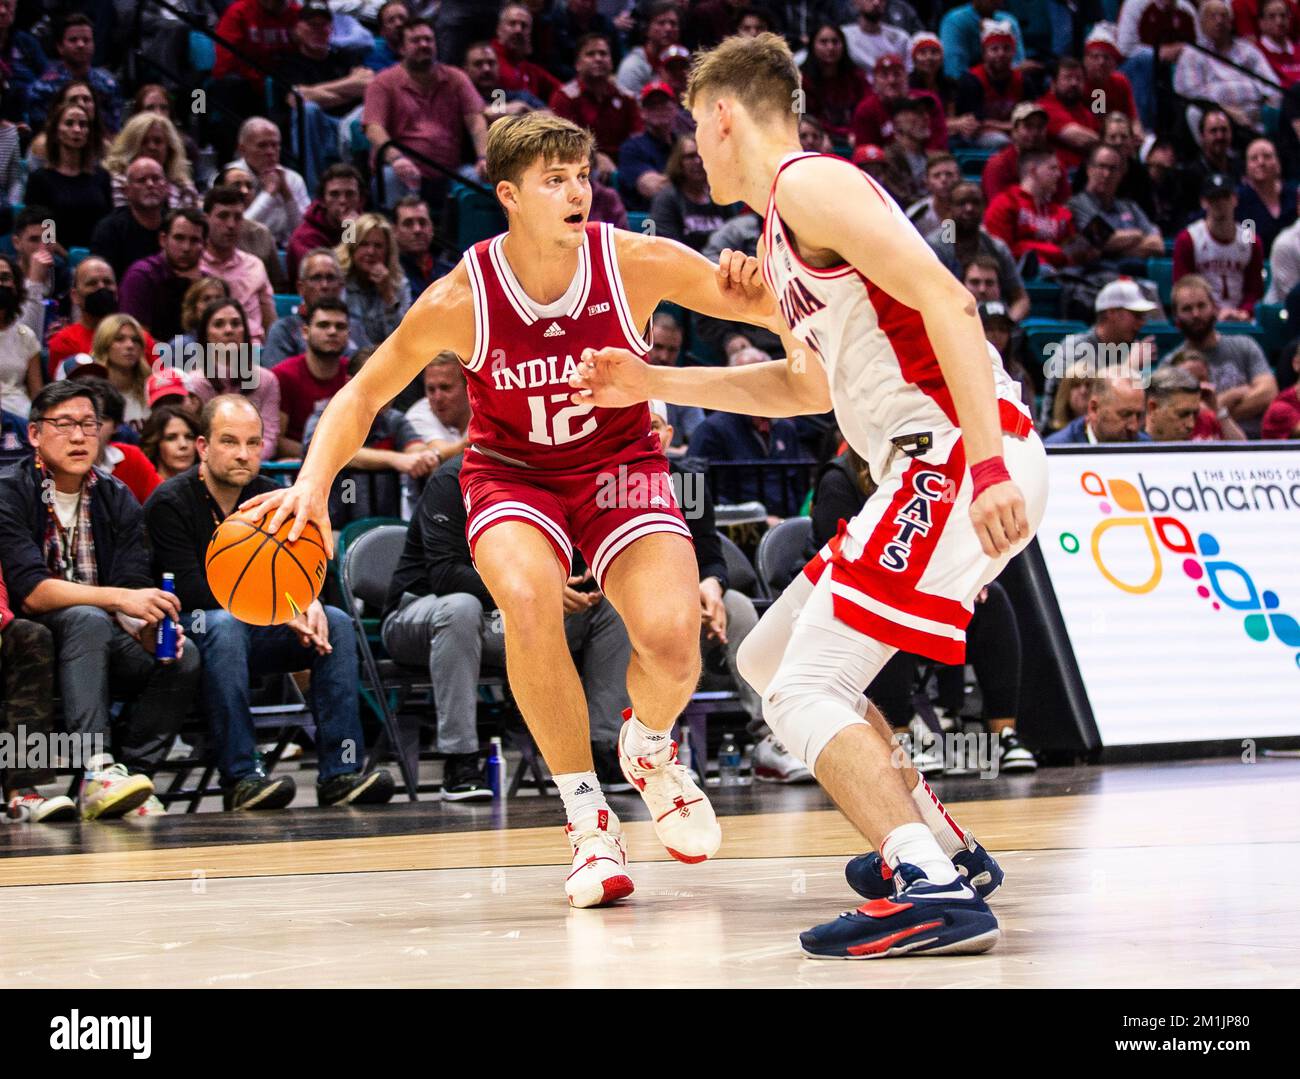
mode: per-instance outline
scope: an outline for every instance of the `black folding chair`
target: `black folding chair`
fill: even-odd
[[[383,518],[370,518],[349,524],[339,536],[340,584],[344,605],[353,622],[361,657],[362,693],[380,719],[384,735],[369,753],[372,761],[383,751],[385,741],[393,748],[410,801],[418,800],[418,726],[408,725],[405,731],[399,725],[389,693],[395,691],[400,694],[429,686],[427,669],[400,666],[387,658],[377,659],[375,649],[379,645],[380,617],[389,583],[397,568],[406,540],[407,527],[404,522]]]
[[[755,558],[758,576],[768,594],[775,599],[793,579],[813,542],[811,517],[801,516],[784,520],[766,532],[759,541]]]

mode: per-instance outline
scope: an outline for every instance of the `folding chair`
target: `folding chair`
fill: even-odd
[[[407,525],[400,520],[385,518],[367,518],[348,525],[339,536],[337,559],[339,581],[345,609],[353,621],[361,657],[362,679],[361,694],[380,719],[384,733],[396,756],[409,799],[418,800],[418,729],[403,731],[399,727],[389,693],[428,685],[427,672],[417,668],[404,668],[386,659],[381,662],[376,658],[375,646],[380,643],[380,618],[389,583],[397,568],[406,539]],[[382,747],[382,740],[370,750],[373,761]]]
[[[758,578],[771,597],[777,598],[798,571],[798,565],[813,543],[812,522],[810,517],[794,517],[785,520],[767,531],[760,540],[755,557]]]

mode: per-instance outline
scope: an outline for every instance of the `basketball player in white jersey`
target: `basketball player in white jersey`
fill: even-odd
[[[624,838],[593,769],[586,700],[565,639],[564,612],[588,601],[568,585],[574,547],[584,555],[596,585],[622,617],[632,646],[627,678],[630,702],[618,743],[621,770],[647,803],[658,838],[676,859],[693,864],[714,855],[722,838],[709,800],[677,758],[670,731],[699,681],[700,598],[695,556],[646,407],[607,409],[569,402],[569,379],[584,349],[622,342],[642,356],[651,349],[643,334],[656,307],[665,299],[713,316],[768,324],[777,317],[771,296],[758,279],[755,259],[734,280],[698,254],[673,241],[588,223],[590,133],[550,114],[535,113],[494,123],[487,143],[487,167],[510,224],[507,233],[473,246],[454,270],[428,287],[362,369],[328,404],[295,485],[244,503],[274,529],[293,516],[292,539],[312,520],[332,547],[326,501],[334,478],[361,445],[377,412],[443,349],[462,357],[473,411],[460,479],[467,507],[467,535],[474,563],[503,616],[509,681],[516,701],[561,791],[573,861],[564,887],[572,906],[604,906],[632,893]]]
[[[893,762],[888,726],[862,693],[899,647],[949,663],[961,662],[973,598],[1029,540],[1042,515],[1046,491],[1045,454],[1016,388],[985,343],[973,298],[937,259],[893,200],[873,180],[840,158],[801,153],[797,129],[798,72],[784,40],[768,33],[752,39],[733,37],[696,60],[686,95],[714,198],[765,209],[760,271],[778,299],[787,359],[731,369],[651,369],[617,348],[586,355],[573,380],[575,398],[613,406],[645,398],[773,417],[835,410],[841,433],[870,466],[879,489],[769,611],[742,647],[740,669],[764,698],[764,715],[779,740],[801,759],[877,852],[850,865],[850,882],[870,901],[800,936],[806,954],[829,959],[985,951],[998,940],[998,924],[982,897],[1002,880],[997,864],[954,823],[917,773]],[[741,281],[755,269],[725,252],[721,263]]]

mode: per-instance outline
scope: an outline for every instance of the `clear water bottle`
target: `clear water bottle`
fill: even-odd
[[[677,760],[680,765],[689,771],[692,769],[692,752],[689,728],[683,727],[678,730],[678,745]]]
[[[741,754],[737,741],[732,733],[725,732],[718,754],[720,784],[725,787],[739,785],[740,779]]]
[[[167,617],[158,624],[156,640],[156,659],[165,662],[176,660],[177,650],[177,626],[174,619]],[[162,578],[162,590],[169,594],[175,594],[175,579],[173,573],[163,573]]]
[[[490,747],[487,768],[488,783],[494,799],[499,799],[503,798],[507,789],[506,776],[506,763],[500,737],[493,737],[490,741]]]

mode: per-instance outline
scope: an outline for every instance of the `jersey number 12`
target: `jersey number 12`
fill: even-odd
[[[598,420],[592,415],[575,431],[571,427],[572,420],[592,412],[593,404],[570,404],[548,417],[546,407],[547,400],[553,403],[569,401],[570,393],[531,395],[528,400],[531,423],[528,438],[531,443],[548,446],[560,446],[582,438],[595,429]]]

